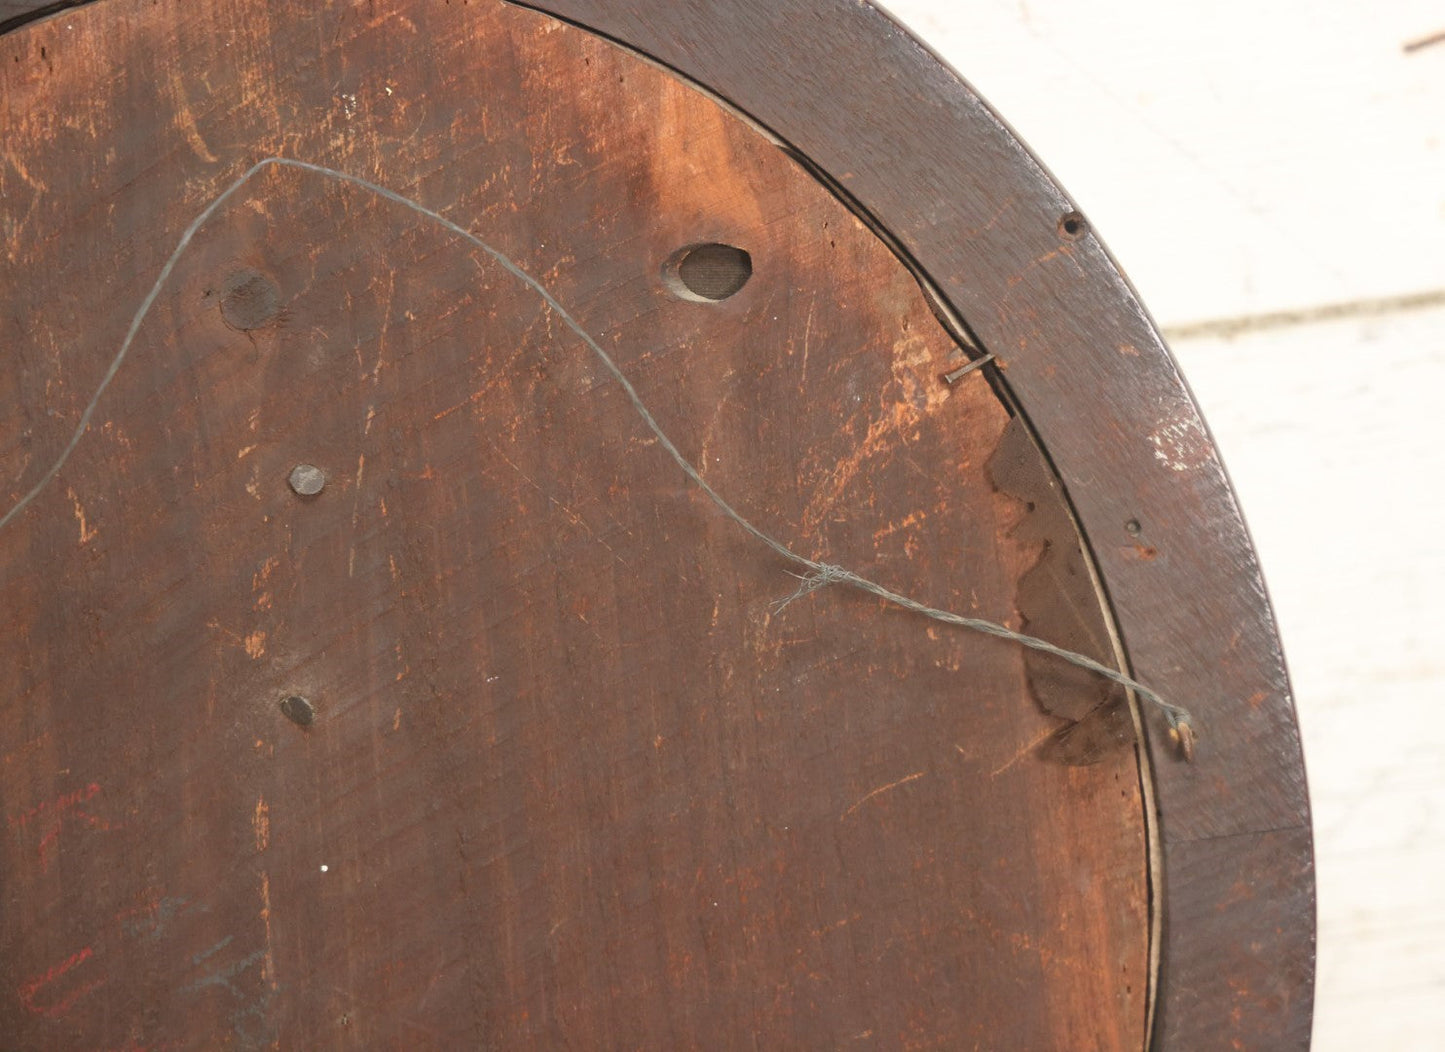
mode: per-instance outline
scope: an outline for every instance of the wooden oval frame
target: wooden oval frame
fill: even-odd
[[[1195,764],[1181,762],[1160,721],[1151,721],[1147,738],[1157,805],[1163,928],[1152,1048],[1190,1052],[1208,1048],[1307,1049],[1313,1006],[1314,900],[1312,840],[1303,761],[1287,673],[1257,558],[1222,462],[1174,360],[1127,280],[1090,227],[1062,229],[1077,208],[1040,163],[960,76],[882,10],[850,0],[729,0],[699,5],[660,0],[526,0],[526,4],[639,52],[704,87],[767,130],[874,223],[1003,367],[1003,382],[1054,464],[1096,565],[1131,667],[1141,680],[1193,709],[1203,734]]]
[[[1060,478],[1093,558],[1130,664],[1137,677],[1193,709],[1203,734],[1195,764],[1181,763],[1158,721],[1146,734],[1157,806],[1163,928],[1152,1048],[1190,1052],[1215,1047],[1288,1050],[1308,1048],[1313,1005],[1314,903],[1312,842],[1303,761],[1286,670],[1257,559],[1218,453],[1171,355],[1127,280],[1088,225],[1065,232],[1062,223],[1077,209],[1040,163],[962,78],[882,10],[851,0],[717,0],[704,6],[663,0],[529,0],[524,4],[635,50],[705,88],[766,129],[870,220],[1006,371],[1000,381],[1037,435]],[[0,4],[0,33],[74,3],[13,0]]]

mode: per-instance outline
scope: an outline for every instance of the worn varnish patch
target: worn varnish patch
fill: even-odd
[[[903,1047],[1141,1047],[1148,966],[1144,834],[1136,771],[1127,750],[1085,768],[1049,763],[1030,747],[1059,725],[1033,701],[1042,675],[1010,644],[946,630],[848,592],[825,590],[777,611],[795,584],[777,558],[724,518],[662,452],[612,378],[531,291],[468,244],[377,195],[294,170],[266,169],[195,235],[58,481],[0,535],[0,796],[10,820],[0,856],[0,1028],[20,1044],[485,1047],[837,1046],[857,1039]],[[608,349],[677,447],[743,515],[795,547],[940,607],[1004,621],[1041,617],[1061,579],[986,466],[1009,437],[1007,412],[980,377],[946,386],[954,350],[905,267],[831,195],[771,144],[692,88],[582,32],[499,4],[318,9],[207,0],[179,11],[116,0],[0,39],[6,281],[24,309],[0,320],[17,365],[1,378],[0,480],[18,498],[63,446],[180,231],[259,157],[285,155],[352,172],[434,208],[518,261]],[[745,250],[752,273],[725,299],[680,298],[665,280],[668,261],[702,243]],[[1054,680],[1050,712],[1097,705],[1097,684]],[[303,501],[288,481],[298,463],[317,466],[326,488]],[[169,73],[116,83],[104,71],[162,64]]]
[[[1037,561],[1018,581],[1017,604],[1024,631],[1105,663],[1112,658],[1107,627],[1079,539],[1059,489],[1022,421],[1012,420],[988,463],[989,476],[999,490],[1020,503],[1018,522],[1010,530],[1010,538],[1037,551]],[[1030,684],[1039,705],[1050,714],[1076,721],[1107,702],[1123,699],[1124,688],[1046,654],[1029,651],[1023,653]]]

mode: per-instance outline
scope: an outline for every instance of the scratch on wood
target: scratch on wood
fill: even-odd
[[[870,800],[879,795],[921,778],[925,775],[926,771],[919,771],[887,784],[874,789],[860,799],[840,815],[840,821],[844,820]]]
[[[79,529],[79,545],[85,546],[98,535],[98,529],[90,526],[87,521],[85,510],[76,493],[73,489],[68,489],[68,494],[72,502],[75,516]]]
[[[811,302],[806,320],[803,340],[799,387],[800,391],[807,391],[807,376],[810,348],[811,332],[817,305],[816,295]]]
[[[253,827],[257,852],[264,852],[269,844],[269,809],[263,796],[258,798],[253,817]]]
[[[1015,765],[1022,759],[1036,749],[1046,740],[1056,733],[1052,728],[1038,735],[1028,742],[1003,764],[993,770],[989,774],[990,779],[996,777]]]
[[[265,943],[263,974],[264,979],[273,992],[279,989],[272,947],[271,906],[269,880],[269,872],[263,871],[261,875],[260,894],[262,905],[259,915],[263,923]]]
[[[170,78],[171,93],[176,112],[175,126],[197,157],[205,162],[214,164],[219,160],[209,149],[201,135],[178,68]]]

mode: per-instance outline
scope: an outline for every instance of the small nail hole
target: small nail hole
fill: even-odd
[[[708,243],[688,247],[673,255],[663,267],[663,282],[670,291],[680,298],[696,302],[718,302],[730,298],[742,289],[752,275],[752,261],[749,253],[737,247],[719,243]]]
[[[1068,240],[1076,240],[1084,235],[1088,229],[1087,222],[1079,212],[1071,212],[1064,215],[1059,222],[1060,233]]]
[[[1137,519],[1131,519],[1126,522],[1125,527],[1126,531],[1132,535],[1137,536],[1142,532],[1142,527],[1140,523]]]
[[[280,708],[283,714],[294,723],[302,727],[309,727],[314,723],[315,711],[308,699],[299,695],[292,695],[283,699],[280,704]]]

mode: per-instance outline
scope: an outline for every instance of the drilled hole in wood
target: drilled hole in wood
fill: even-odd
[[[280,708],[283,714],[294,723],[302,727],[310,727],[315,721],[315,709],[309,700],[299,695],[289,695],[280,702]]]
[[[1059,222],[1060,233],[1068,240],[1076,240],[1084,235],[1088,229],[1087,222],[1079,212],[1071,212],[1064,215]]]
[[[674,295],[695,302],[718,302],[729,298],[741,290],[752,275],[752,261],[749,253],[737,247],[719,243],[708,243],[688,247],[675,254],[664,267],[663,276],[665,284]]]

